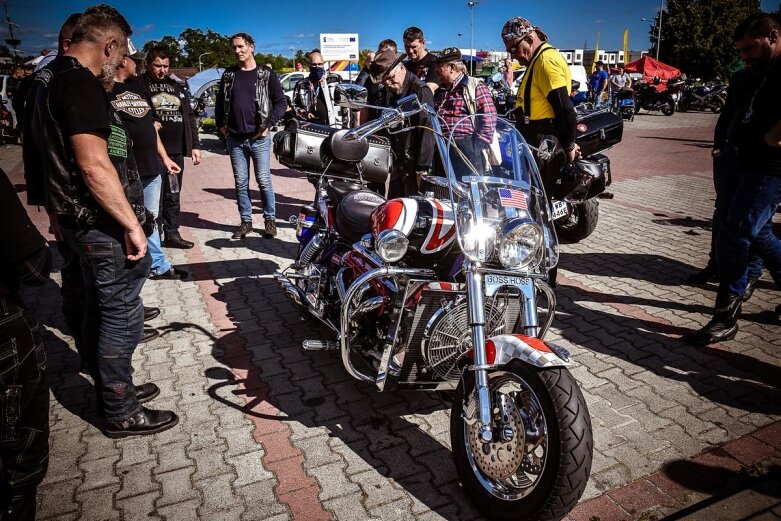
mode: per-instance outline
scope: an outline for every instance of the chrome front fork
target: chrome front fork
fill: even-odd
[[[474,353],[475,392],[476,392],[480,424],[479,437],[483,443],[490,443],[493,437],[491,425],[491,398],[488,386],[487,358],[485,344],[485,306],[482,276],[477,270],[477,265],[467,260],[466,265],[466,280],[468,300],[468,312],[469,324],[471,329]]]

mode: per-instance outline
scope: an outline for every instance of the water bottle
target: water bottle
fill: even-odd
[[[180,191],[179,183],[177,174],[173,172],[170,172],[167,174],[168,178],[168,184],[170,193],[179,193]]]

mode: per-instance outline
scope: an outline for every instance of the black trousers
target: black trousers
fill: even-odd
[[[179,227],[180,211],[180,194],[183,187],[184,159],[184,155],[169,155],[170,159],[174,161],[182,170],[177,174],[179,185],[179,191],[175,193],[171,192],[169,184],[169,175],[162,174],[163,182],[161,193],[160,217],[162,232],[165,238],[180,236]]]
[[[35,519],[36,499],[36,489],[44,478],[48,467],[49,447],[49,395],[45,377],[46,356],[42,340],[44,330],[24,307],[17,295],[0,297],[0,520],[5,521],[26,521]]]

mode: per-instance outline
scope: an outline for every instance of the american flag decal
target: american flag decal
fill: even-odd
[[[527,210],[528,208],[525,194],[522,191],[504,188],[500,188],[499,191],[500,202],[505,206]]]

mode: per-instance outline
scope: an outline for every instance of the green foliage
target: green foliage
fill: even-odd
[[[170,65],[173,67],[179,67],[183,66],[183,60],[184,56],[178,41],[173,36],[167,35],[158,41],[153,40],[147,42],[143,47],[143,52],[149,52],[152,48],[157,46],[164,47],[167,51],[170,57]]]
[[[667,0],[662,19],[661,45],[659,49],[659,60],[680,69],[689,76],[711,79],[718,75],[724,78],[728,77],[736,66],[738,55],[731,35],[739,23],[748,16],[759,11],[760,0]],[[651,56],[656,56],[658,15],[649,32],[652,46],[650,52]]]
[[[201,130],[203,132],[214,132],[216,129],[216,120],[213,118],[204,118],[200,120]]]

